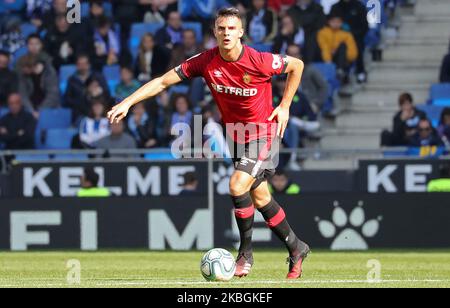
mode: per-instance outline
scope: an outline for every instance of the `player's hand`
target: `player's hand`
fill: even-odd
[[[267,120],[272,121],[276,116],[278,124],[277,131],[277,136],[281,138],[282,139],[284,135],[289,119],[289,108],[286,108],[280,105],[274,110],[272,114],[269,118],[270,119]]]
[[[129,110],[131,106],[127,101],[124,101],[119,104],[115,105],[108,113],[107,116],[111,124],[116,123],[118,123],[127,116]]]

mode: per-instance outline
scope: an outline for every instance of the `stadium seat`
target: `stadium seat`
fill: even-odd
[[[37,28],[36,26],[30,23],[24,23],[20,25],[21,32],[23,37],[26,38],[30,35],[36,33],[38,29]]]
[[[88,2],[85,2],[81,3],[81,17],[84,18],[89,16],[90,12],[90,6]]]
[[[170,151],[170,150],[165,149],[163,150],[167,150],[167,152],[153,153],[148,153],[144,155],[144,159],[147,160],[151,161],[158,160],[175,160],[175,159]]]
[[[14,53],[12,58],[13,58],[11,62],[11,68],[13,68],[16,64],[18,59],[27,54],[28,50],[29,49],[25,46],[22,47],[16,51]]]
[[[430,93],[430,97],[431,101],[433,101],[441,99],[450,99],[450,83],[443,83],[439,84],[434,84],[431,86]]]
[[[46,139],[44,144],[44,148],[47,149],[71,149],[72,140],[75,135],[76,135],[77,131],[73,129],[48,129],[46,135]]]
[[[66,90],[67,86],[68,80],[76,71],[76,65],[64,65],[60,67],[59,72],[59,77],[60,83],[59,83],[61,94],[64,94]]]
[[[9,109],[7,108],[0,108],[0,118],[7,114],[9,111]]]
[[[72,111],[69,109],[60,108],[56,108],[52,109],[48,108],[49,109],[43,109],[41,110],[37,126],[38,130],[59,129],[65,129],[70,127],[71,125]]]
[[[445,107],[444,106],[432,105],[428,105],[422,104],[424,105],[417,105],[416,107],[426,113],[428,118],[432,121],[432,125],[436,128],[439,124],[440,119],[441,115],[442,112]]]
[[[446,149],[445,147],[428,147],[424,146],[426,147],[410,147],[407,152],[408,156],[426,158],[436,158],[441,156],[445,154],[447,150]]]
[[[139,46],[141,39],[146,33],[150,33],[154,35],[158,30],[164,26],[164,24],[162,23],[134,23],[131,28],[130,35],[129,48],[132,54],[134,60],[136,57],[138,52]]]
[[[120,66],[118,65],[112,65],[110,66],[104,66],[103,70],[103,74],[108,84],[108,87],[112,96],[114,96],[116,88],[116,87],[120,82]]]
[[[173,93],[188,94],[190,88],[188,87],[190,86],[182,85],[176,85],[171,87],[170,87],[168,91],[169,96],[171,96]]]
[[[183,28],[185,29],[189,29],[194,31],[196,35],[197,42],[200,43],[203,41],[203,35],[202,28],[202,24],[197,22],[183,22]]]
[[[90,13],[90,6],[88,2],[83,2],[81,5],[81,15],[84,19],[84,17],[88,17]],[[104,2],[103,5],[104,11],[106,16],[108,17],[112,17],[113,13],[112,4],[108,2]]]
[[[268,44],[263,43],[259,44],[251,44],[249,45],[250,47],[255,49],[261,52],[271,52],[272,50],[273,44]]]
[[[313,66],[318,70],[319,70],[329,85],[329,96],[327,101],[324,105],[322,111],[326,112],[332,110],[333,106],[333,97],[335,92],[339,90],[340,86],[340,82],[337,78],[336,65],[332,63],[321,63],[317,62],[319,63],[313,63]]]
[[[47,161],[49,160],[49,156],[47,155],[39,154],[35,155],[29,154],[24,154],[22,155],[17,155],[15,156],[15,160],[19,162],[32,162]]]
[[[59,161],[87,161],[89,158],[87,154],[58,154],[54,156],[53,159]]]

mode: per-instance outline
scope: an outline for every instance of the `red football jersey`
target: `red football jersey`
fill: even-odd
[[[271,138],[276,131],[274,123],[276,119],[270,122],[268,119],[273,111],[271,79],[273,75],[283,74],[287,66],[287,58],[282,56],[264,52],[259,52],[254,49],[244,45],[242,53],[236,62],[228,62],[221,57],[218,47],[204,52],[189,59],[175,69],[180,78],[187,79],[198,77],[203,77],[209,87],[222,115],[223,121],[227,128],[227,133],[237,142],[242,143],[264,138]],[[240,134],[236,135],[231,133],[227,124],[243,124],[248,126],[255,126],[259,129],[247,131],[244,136]]]

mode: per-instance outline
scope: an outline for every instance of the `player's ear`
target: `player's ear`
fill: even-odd
[[[242,27],[239,32],[239,38],[242,38],[244,34],[244,30]]]

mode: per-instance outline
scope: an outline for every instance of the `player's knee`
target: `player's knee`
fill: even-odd
[[[270,203],[272,199],[272,197],[269,192],[269,194],[254,194],[252,197],[254,205],[257,209],[264,207]]]
[[[249,192],[250,188],[248,183],[246,183],[246,179],[241,176],[237,174],[235,174],[231,177],[229,186],[230,190],[230,194],[233,196],[240,196],[248,192]]]

